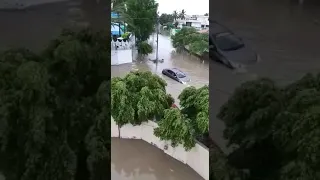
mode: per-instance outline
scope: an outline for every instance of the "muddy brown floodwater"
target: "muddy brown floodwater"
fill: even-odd
[[[298,0],[213,0],[209,2],[215,5],[210,10],[210,18],[222,23],[241,37],[242,37],[246,44],[250,46],[260,54],[262,61],[254,65],[247,68],[247,72],[241,74],[232,72],[223,66],[213,62],[210,71],[210,89],[213,93],[209,95],[214,97],[210,103],[210,134],[218,145],[224,150],[229,151],[225,147],[226,143],[222,137],[224,125],[220,120],[215,117],[222,104],[226,102],[235,88],[242,82],[253,79],[257,77],[268,77],[273,79],[280,84],[287,84],[299,78],[308,72],[314,73],[320,71],[320,53],[319,49],[320,35],[320,10],[319,1],[309,0],[305,0],[306,4],[302,6],[297,4]]]
[[[180,162],[173,159],[167,155],[157,148],[141,140],[128,140],[116,138],[112,138],[111,157],[111,179],[114,180],[204,180],[198,174],[187,166],[184,165]]]
[[[170,37],[162,35],[159,35],[159,52],[159,59],[164,59],[163,63],[158,62],[158,65],[149,60],[154,60],[156,56],[155,52],[142,60],[137,60],[136,53],[134,56],[134,62],[131,64],[127,64],[116,66],[112,66],[112,72],[111,74],[113,77],[118,76],[122,77],[132,70],[147,70],[157,74],[164,79],[167,83],[167,93],[170,93],[176,100],[178,105],[178,100],[177,98],[183,89],[189,86],[201,87],[205,85],[209,85],[209,61],[203,61],[195,57],[185,53],[176,53],[173,47],[172,48]],[[186,75],[192,80],[186,84],[182,84],[169,78],[161,73],[164,68],[177,68],[186,73]],[[156,35],[152,35],[150,40],[155,46]]]
[[[1,26],[0,37],[0,50],[7,49],[13,47],[25,47],[35,51],[39,51],[44,48],[51,39],[56,37],[63,28],[82,28],[90,25],[93,28],[99,30],[110,26],[105,18],[108,14],[110,8],[110,4],[105,4],[106,1],[102,1],[98,4],[93,0],[74,0],[56,3],[46,4],[38,6],[34,6],[24,10],[20,10],[0,11],[0,22]],[[170,158],[161,151],[145,142],[134,140],[128,140],[112,139],[112,180],[196,180],[204,179],[187,166]],[[187,55],[180,55],[172,53],[172,49],[169,37],[159,36],[159,58],[164,59],[164,63],[159,63],[157,69],[155,64],[150,61],[136,61],[131,64],[112,67],[112,76],[123,76],[131,70],[138,69],[145,70],[149,70],[159,74],[163,68],[174,67],[179,68],[190,76],[192,81],[188,84],[199,87],[208,83],[209,71],[208,62],[203,63],[199,60]],[[180,84],[166,77],[162,77],[168,82],[167,90],[176,98],[187,85]],[[153,54],[148,57],[154,59],[156,54]]]

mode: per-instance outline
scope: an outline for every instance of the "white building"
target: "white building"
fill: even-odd
[[[210,28],[209,27],[209,16],[199,15],[186,15],[184,19],[177,19],[179,29],[180,28],[182,28],[184,26],[190,26],[195,28],[199,30],[206,29]]]

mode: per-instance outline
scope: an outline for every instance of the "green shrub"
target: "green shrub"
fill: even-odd
[[[145,41],[141,42],[138,44],[138,53],[142,55],[147,55],[153,52],[153,50],[152,46]]]
[[[189,52],[193,54],[202,55],[205,53],[209,52],[209,39],[208,34],[202,34],[198,32],[197,31],[197,30],[191,27],[183,27],[180,31],[175,34],[176,35],[171,36],[172,42],[173,47],[177,49],[177,50],[181,50],[186,48],[188,47]]]

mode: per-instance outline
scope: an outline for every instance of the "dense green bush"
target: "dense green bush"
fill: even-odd
[[[301,79],[284,87],[278,87],[272,80],[266,79],[261,79],[244,83],[240,87],[236,89],[233,95],[229,100],[222,108],[218,116],[224,121],[227,127],[225,131],[225,136],[228,140],[230,145],[236,145],[237,149],[228,156],[228,162],[239,169],[246,169],[250,171],[251,179],[263,179],[267,180],[271,179],[280,180],[300,179],[311,180],[320,179],[320,119],[320,75],[316,76],[309,74]]]
[[[0,54],[0,150],[0,169],[8,180],[20,179],[19,180],[51,179],[68,180],[90,179],[94,180],[109,179],[104,169],[110,165],[110,148],[110,123],[105,119],[110,119],[109,102],[109,93],[110,63],[109,38],[102,33],[95,33],[85,30],[77,33],[65,30],[57,39],[53,40],[40,56],[24,49],[10,50]]]
[[[208,34],[204,34],[200,33],[195,29],[191,27],[183,27],[180,31],[175,34],[176,35],[171,36],[173,47],[177,49],[179,51],[184,49],[187,48],[190,53],[198,55],[202,55],[205,53],[209,52],[209,39]]]
[[[153,74],[148,71],[135,71],[130,73],[123,78],[117,77],[112,79],[111,92],[112,90],[111,99],[111,104],[112,116],[117,124],[121,126],[129,123],[135,125],[139,125],[143,122],[157,118],[161,118],[164,114],[164,110],[169,108],[173,104],[173,99],[170,95],[166,94],[166,82],[158,76]]]

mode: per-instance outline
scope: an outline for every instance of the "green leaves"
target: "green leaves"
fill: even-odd
[[[123,18],[125,22],[128,22],[128,30],[134,34],[137,39],[138,42],[140,42],[148,40],[149,36],[154,32],[154,27],[156,24],[157,12],[158,4],[154,1],[156,0],[127,0],[126,3],[126,11],[119,14],[124,17]]]
[[[185,88],[179,96],[180,104],[182,108],[181,110],[177,108],[166,109],[164,112],[164,116],[158,123],[159,127],[155,129],[154,134],[158,137],[163,140],[170,140],[173,146],[178,146],[176,145],[182,144],[186,150],[189,150],[195,146],[195,142],[196,138],[205,134],[209,132],[209,91],[208,86],[204,86],[204,87],[197,89],[195,87],[191,87]]]
[[[159,23],[164,26],[165,25],[172,24],[174,20],[174,16],[172,14],[168,14],[164,13],[160,15],[159,19]]]
[[[123,78],[113,78],[111,84],[112,89],[111,99],[111,103],[112,115],[115,120],[117,124],[121,126],[125,124],[130,123],[134,125],[139,125],[143,122],[154,119],[156,117],[162,117],[165,109],[167,109],[171,106],[170,101],[170,96],[166,94],[165,87],[167,83],[158,76],[149,72],[145,72],[137,71],[135,72],[131,72]]]
[[[138,45],[138,46],[137,50],[138,48],[138,53],[142,55],[147,55],[153,52],[153,50],[152,46],[145,41],[142,41],[144,42],[140,42]]]
[[[57,179],[61,180],[80,179],[99,179],[107,175],[100,169],[105,169],[108,164],[102,162],[110,162],[107,148],[110,143],[110,131],[107,119],[111,116],[107,106],[110,100],[109,93],[110,86],[108,68],[110,64],[109,41],[104,34],[84,30],[79,32],[65,31],[56,39],[52,41],[46,49],[39,56],[24,49],[10,50],[0,54],[0,151],[0,168],[7,179],[37,180],[44,179]]]
[[[284,87],[277,87],[273,81],[266,79],[260,79],[253,81],[247,82],[236,89],[233,95],[229,100],[221,109],[218,115],[226,124],[225,136],[228,140],[230,145],[235,145],[239,147],[230,156],[237,157],[237,152],[246,153],[244,157],[238,157],[238,166],[250,170],[252,178],[260,178],[262,175],[271,179],[287,180],[292,179],[319,179],[320,151],[320,125],[319,121],[320,115],[320,85],[319,76],[315,76],[311,74],[307,75],[295,82]],[[263,154],[269,154],[269,158],[264,162],[269,168],[267,169],[260,164]]]
[[[209,52],[209,39],[208,34],[200,34],[200,33],[196,31],[196,29],[189,27],[185,27],[175,34],[176,35],[171,36],[173,47],[178,49],[180,50],[181,49],[188,48],[188,49],[190,52],[191,53],[199,55],[203,55],[205,53]]]
[[[162,140],[170,140],[173,147],[175,147],[180,144],[182,144],[186,150],[189,150],[193,148],[195,144],[195,133],[190,119],[188,119],[185,115],[181,113],[179,109],[175,108],[165,109],[163,120],[162,118],[158,123],[158,127],[154,129],[154,134]]]
[[[195,124],[195,128],[198,135],[208,133],[209,129],[209,88],[208,86],[204,86],[198,89],[194,87],[189,87],[185,88],[179,96],[180,103],[182,108],[181,111],[187,115]]]

